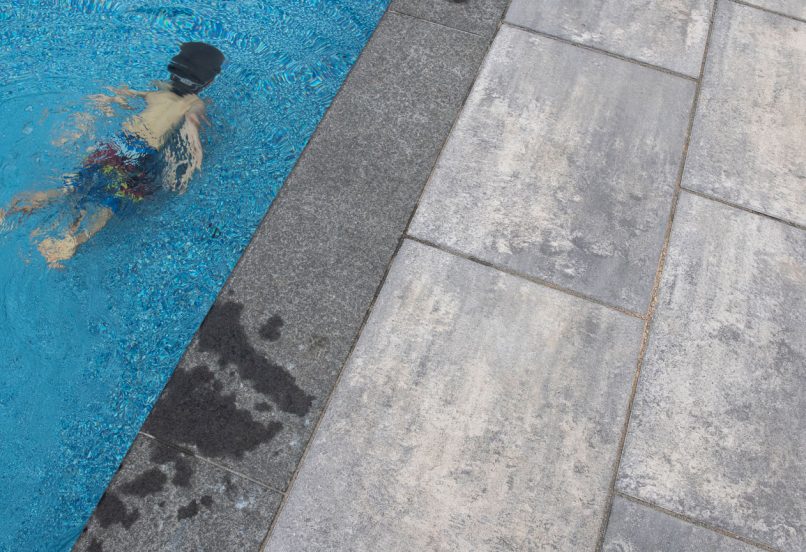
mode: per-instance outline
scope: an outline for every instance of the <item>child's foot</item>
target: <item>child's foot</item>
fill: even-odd
[[[58,240],[51,238],[47,238],[39,244],[38,249],[45,259],[51,268],[61,267],[58,262],[69,259],[74,255],[78,245],[76,238],[68,235],[65,238]]]

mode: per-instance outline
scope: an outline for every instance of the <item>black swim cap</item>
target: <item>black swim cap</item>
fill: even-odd
[[[208,44],[200,42],[187,42],[180,45],[180,53],[173,57],[168,66],[168,70],[171,74],[171,83],[174,92],[179,95],[196,94],[209,85],[220,72],[224,57],[223,53],[216,48]]]

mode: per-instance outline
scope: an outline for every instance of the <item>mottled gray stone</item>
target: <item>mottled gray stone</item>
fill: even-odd
[[[510,0],[466,0],[462,1],[450,0],[393,0],[390,9],[458,29],[474,33],[491,38],[494,34]]]
[[[513,0],[505,18],[509,22],[642,61],[695,77],[699,75],[714,0],[574,0]]]
[[[719,3],[683,180],[683,187],[703,192],[758,211],[801,224],[806,224],[806,95],[806,24],[731,2]]]
[[[683,192],[678,206],[651,337],[635,401],[617,486],[625,493],[735,533],[792,552],[806,549],[806,334],[806,232],[773,220]]]
[[[806,19],[806,2],[803,0],[751,0],[748,3],[767,9],[791,16]]]
[[[286,487],[382,279],[439,150],[466,95],[486,49],[485,39],[391,12],[381,22],[238,265],[146,423],[145,431],[283,491]]]
[[[637,319],[408,240],[402,247],[312,444],[267,546],[267,551],[560,550],[593,550],[600,527],[632,381],[642,325]]]
[[[678,174],[694,89],[693,82],[505,26],[496,38],[481,73],[431,178],[409,233],[523,273],[553,282],[615,305],[642,312],[647,308]]]
[[[759,552],[760,549],[735,539],[692,524],[620,497],[615,496],[602,552]]]
[[[141,435],[136,440],[73,550],[77,552],[216,552],[258,550],[282,495]]]

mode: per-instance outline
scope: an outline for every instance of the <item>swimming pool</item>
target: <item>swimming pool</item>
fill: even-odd
[[[0,550],[69,550],[182,353],[387,6],[388,0],[129,0],[0,0],[0,150],[0,205],[6,205],[17,192],[52,188],[86,156],[87,148],[112,134],[129,112],[106,117],[88,105],[87,96],[104,92],[103,86],[125,84],[147,90],[152,79],[166,78],[165,66],[182,41],[206,41],[220,48],[228,56],[223,72],[203,96],[213,101],[208,110],[213,126],[204,134],[205,166],[184,195],[161,192],[113,221],[60,270],[48,269],[29,234],[61,219],[60,205],[23,220],[0,224],[0,499]]]

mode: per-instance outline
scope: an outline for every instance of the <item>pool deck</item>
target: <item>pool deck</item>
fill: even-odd
[[[183,358],[75,547],[78,551],[560,550],[565,551],[798,551],[806,549],[806,122],[806,5],[798,0],[632,0],[628,2],[541,0],[394,0]]]

